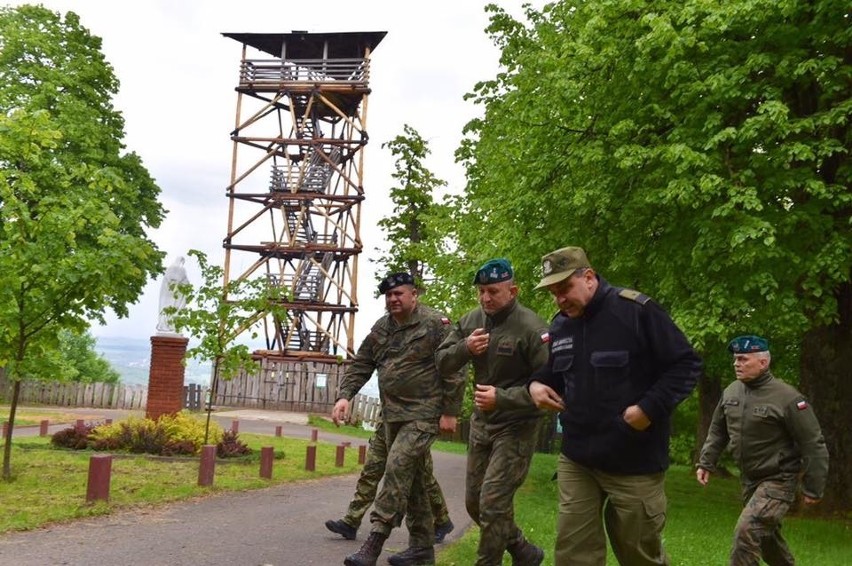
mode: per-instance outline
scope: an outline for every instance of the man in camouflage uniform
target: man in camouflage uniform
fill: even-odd
[[[807,400],[793,387],[774,377],[769,369],[771,358],[767,341],[761,337],[750,335],[735,338],[728,346],[734,357],[734,367],[737,379],[726,388],[716,409],[697,466],[696,476],[699,483],[706,486],[723,449],[728,445],[740,469],[744,507],[736,525],[730,563],[736,566],[759,565],[761,558],[770,565],[793,565],[795,561],[780,532],[782,519],[795,499],[800,477],[804,504],[809,505],[818,503],[822,497],[828,470],[828,453],[819,424]]]
[[[329,520],[325,522],[327,529],[349,540],[354,540],[358,529],[366,512],[373,503],[377,492],[378,485],[385,472],[386,461],[388,452],[383,421],[379,420],[375,433],[371,439],[367,458],[357,481],[355,494],[350,502],[346,515],[341,520]],[[455,527],[449,517],[447,505],[442,490],[434,475],[431,454],[427,452],[426,459],[427,474],[426,481],[426,489],[434,521],[435,543],[440,544]],[[406,514],[406,522],[410,525],[412,515]]]
[[[471,419],[466,478],[466,505],[469,515],[481,528],[477,566],[501,565],[504,551],[511,553],[513,566],[538,566],[545,557],[542,549],[528,542],[514,521],[513,498],[526,477],[534,451],[538,418],[542,414],[533,404],[525,385],[532,372],[547,361],[547,325],[540,317],[517,301],[518,288],[514,282],[512,265],[503,258],[488,261],[476,273],[474,282],[478,290],[480,307],[463,316],[440,347],[436,359],[441,372],[458,371],[469,363],[473,365],[475,384],[475,409]]]
[[[385,540],[393,528],[399,525],[407,510],[411,516],[409,531],[409,549],[389,559],[392,565],[432,564],[434,560],[434,528],[432,515],[425,489],[426,477],[425,457],[440,430],[453,432],[461,402],[463,382],[460,374],[439,374],[434,361],[435,351],[449,330],[449,320],[433,309],[419,304],[413,278],[409,273],[394,273],[384,279],[379,286],[379,293],[384,294],[388,313],[377,321],[359,348],[354,361],[348,366],[332,414],[335,424],[345,420],[349,411],[349,402],[376,370],[377,374],[388,450],[383,486],[376,497],[371,515],[371,534],[358,552],[347,557],[343,563],[347,566],[375,566]]]

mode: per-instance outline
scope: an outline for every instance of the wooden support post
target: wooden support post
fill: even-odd
[[[305,470],[310,471],[315,471],[316,457],[316,445],[308,445],[307,448],[306,453]]]
[[[282,427],[283,426],[279,425],[275,427],[275,436],[277,437],[281,437],[282,435]]]
[[[318,436],[318,429],[312,429],[311,432],[311,442],[317,442]]]
[[[210,486],[213,484],[215,469],[216,447],[215,445],[206,445],[202,447],[199,469],[198,480],[198,486]]]
[[[268,447],[261,447],[260,473],[260,477],[268,479],[272,478],[273,463],[274,457],[274,448],[270,446]]]
[[[86,500],[89,503],[99,500],[108,501],[109,499],[112,456],[107,454],[98,454],[90,457]]]
[[[345,455],[345,448],[346,448],[343,444],[337,445],[336,454],[336,459],[335,463],[336,467],[341,467],[344,465]]]
[[[362,465],[364,464],[366,460],[367,446],[365,445],[360,445],[359,448],[358,464]]]
[[[235,419],[233,419],[231,425],[231,432],[235,433],[236,435],[239,431],[239,420]]]
[[[43,437],[48,435],[49,420],[41,420],[40,423],[40,436]]]

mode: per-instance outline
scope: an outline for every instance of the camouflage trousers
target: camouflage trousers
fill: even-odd
[[[481,531],[476,565],[481,566],[501,565],[506,547],[523,539],[523,534],[514,521],[513,497],[526,478],[535,446],[536,420],[522,421],[500,425],[487,425],[475,414],[471,417],[466,476],[466,507],[470,516],[480,527]]]
[[[393,528],[400,525],[403,517],[408,513],[409,547],[431,547],[434,543],[434,522],[430,505],[426,492],[426,458],[438,433],[438,419],[431,421],[422,420],[384,423],[388,449],[383,483],[375,499],[370,518],[372,526],[371,531],[388,536]]]
[[[618,475],[583,466],[560,454],[558,465],[559,508],[554,563],[561,566],[604,566],[607,562],[606,536],[608,536],[614,554],[619,564],[635,566],[666,566],[671,563],[664,550],[661,536],[665,524],[667,500],[664,489],[664,473],[637,475]]]
[[[369,448],[365,462],[357,482],[355,494],[348,507],[347,513],[343,518],[344,522],[356,529],[360,526],[364,516],[373,503],[377,493],[378,485],[384,475],[388,451],[384,423],[380,421],[372,438],[369,443]],[[432,512],[435,526],[441,525],[449,521],[448,508],[441,488],[434,475],[431,452],[426,453],[426,490]],[[407,514],[405,523],[409,524],[411,515]]]
[[[744,566],[759,565],[761,558],[770,566],[786,566],[795,564],[795,560],[781,534],[781,522],[796,497],[797,479],[794,475],[788,475],[782,478],[767,480],[754,484],[746,484],[743,488],[744,509],[741,513],[735,528],[733,546],[730,561],[731,566]]]

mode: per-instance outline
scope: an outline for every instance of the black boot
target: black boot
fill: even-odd
[[[339,534],[348,540],[355,540],[357,531],[357,527],[353,527],[341,520],[327,520],[324,525],[332,532]]]
[[[381,553],[383,544],[388,536],[375,532],[371,533],[358,552],[347,557],[344,561],[344,566],[375,566],[378,558]]]
[[[529,542],[525,538],[521,538],[520,540],[510,545],[507,549],[511,556],[513,566],[539,566],[542,562],[544,558],[544,550]]]
[[[454,530],[454,525],[451,520],[448,519],[447,522],[441,524],[434,527],[435,537],[435,543],[438,544],[442,543],[447,535]]]
[[[393,566],[433,566],[435,562],[434,549],[431,547],[411,547],[400,553],[391,556],[387,561]]]

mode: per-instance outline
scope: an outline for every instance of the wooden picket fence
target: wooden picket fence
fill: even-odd
[[[147,387],[141,385],[111,384],[107,383],[51,382],[33,380],[22,381],[18,403],[28,405],[48,405],[74,407],[86,407],[133,410],[145,408],[147,399]],[[0,378],[0,396],[8,402],[12,399],[12,384],[8,382],[4,378]]]

